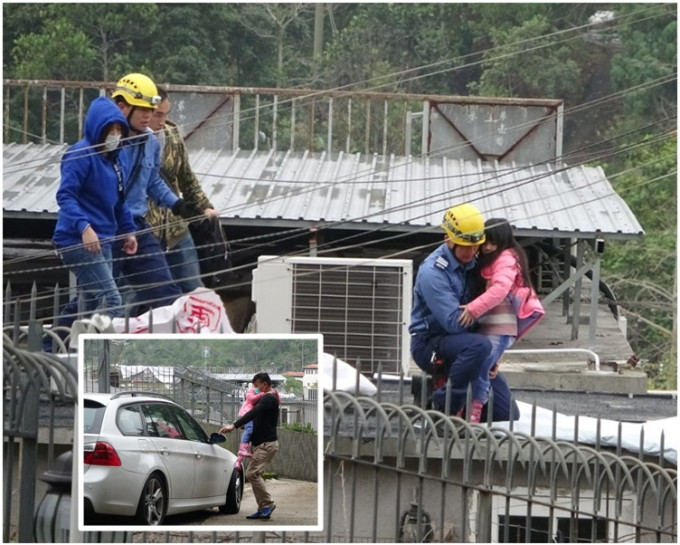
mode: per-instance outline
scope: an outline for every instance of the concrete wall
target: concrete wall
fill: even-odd
[[[275,474],[279,477],[298,480],[318,482],[318,470],[319,446],[318,435],[279,429],[278,434],[280,450],[269,465],[267,471]],[[238,448],[240,433],[232,433],[227,435],[227,441],[222,445],[229,450],[236,453]],[[208,434],[218,430],[219,426],[203,425]]]

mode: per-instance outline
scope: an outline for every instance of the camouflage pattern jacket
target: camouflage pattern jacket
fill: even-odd
[[[176,195],[181,196],[184,200],[197,206],[202,210],[213,207],[201,187],[199,182],[190,167],[188,155],[184,141],[176,124],[166,120],[164,135],[161,140],[162,145],[161,176]],[[172,249],[185,235],[188,231],[188,225],[181,217],[174,215],[168,208],[160,208],[149,199],[148,206],[148,212],[145,217],[164,249]]]

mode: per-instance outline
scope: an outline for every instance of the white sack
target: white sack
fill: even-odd
[[[234,333],[227,316],[222,300],[214,291],[206,288],[198,288],[192,292],[176,299],[172,305],[156,308],[129,320],[129,333],[148,333],[150,313],[153,313],[152,322],[152,333]],[[112,323],[115,333],[126,333],[126,318],[113,318]]]

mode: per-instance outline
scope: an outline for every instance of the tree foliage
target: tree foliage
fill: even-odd
[[[615,54],[612,59],[611,80],[616,90],[628,89],[634,86],[640,86],[639,90],[625,94],[623,100],[628,114],[633,115],[634,119],[648,117],[657,118],[661,116],[675,118],[677,106],[677,6],[673,4],[622,4],[617,8],[618,16],[622,21],[618,28],[618,33],[622,46],[621,51]],[[657,80],[657,85],[648,85]]]
[[[469,87],[476,94],[483,96],[534,97],[541,96],[545,98],[561,98],[570,103],[581,96],[584,80],[583,67],[576,59],[585,57],[583,41],[579,39],[568,41],[556,40],[554,36],[546,37],[555,31],[555,27],[542,15],[537,15],[519,25],[508,29],[495,29],[489,34],[494,47],[484,53],[483,72],[478,82],[472,82]]]
[[[116,363],[130,365],[167,366],[180,366],[216,369],[224,373],[254,373],[262,371],[279,374],[288,371],[301,371],[306,364],[317,363],[318,352],[318,343],[314,340],[289,338],[291,339],[167,339],[127,339]]]

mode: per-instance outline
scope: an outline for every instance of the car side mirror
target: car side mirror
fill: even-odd
[[[216,432],[213,432],[210,436],[209,440],[209,444],[215,444],[222,443],[226,441],[226,437]]]

